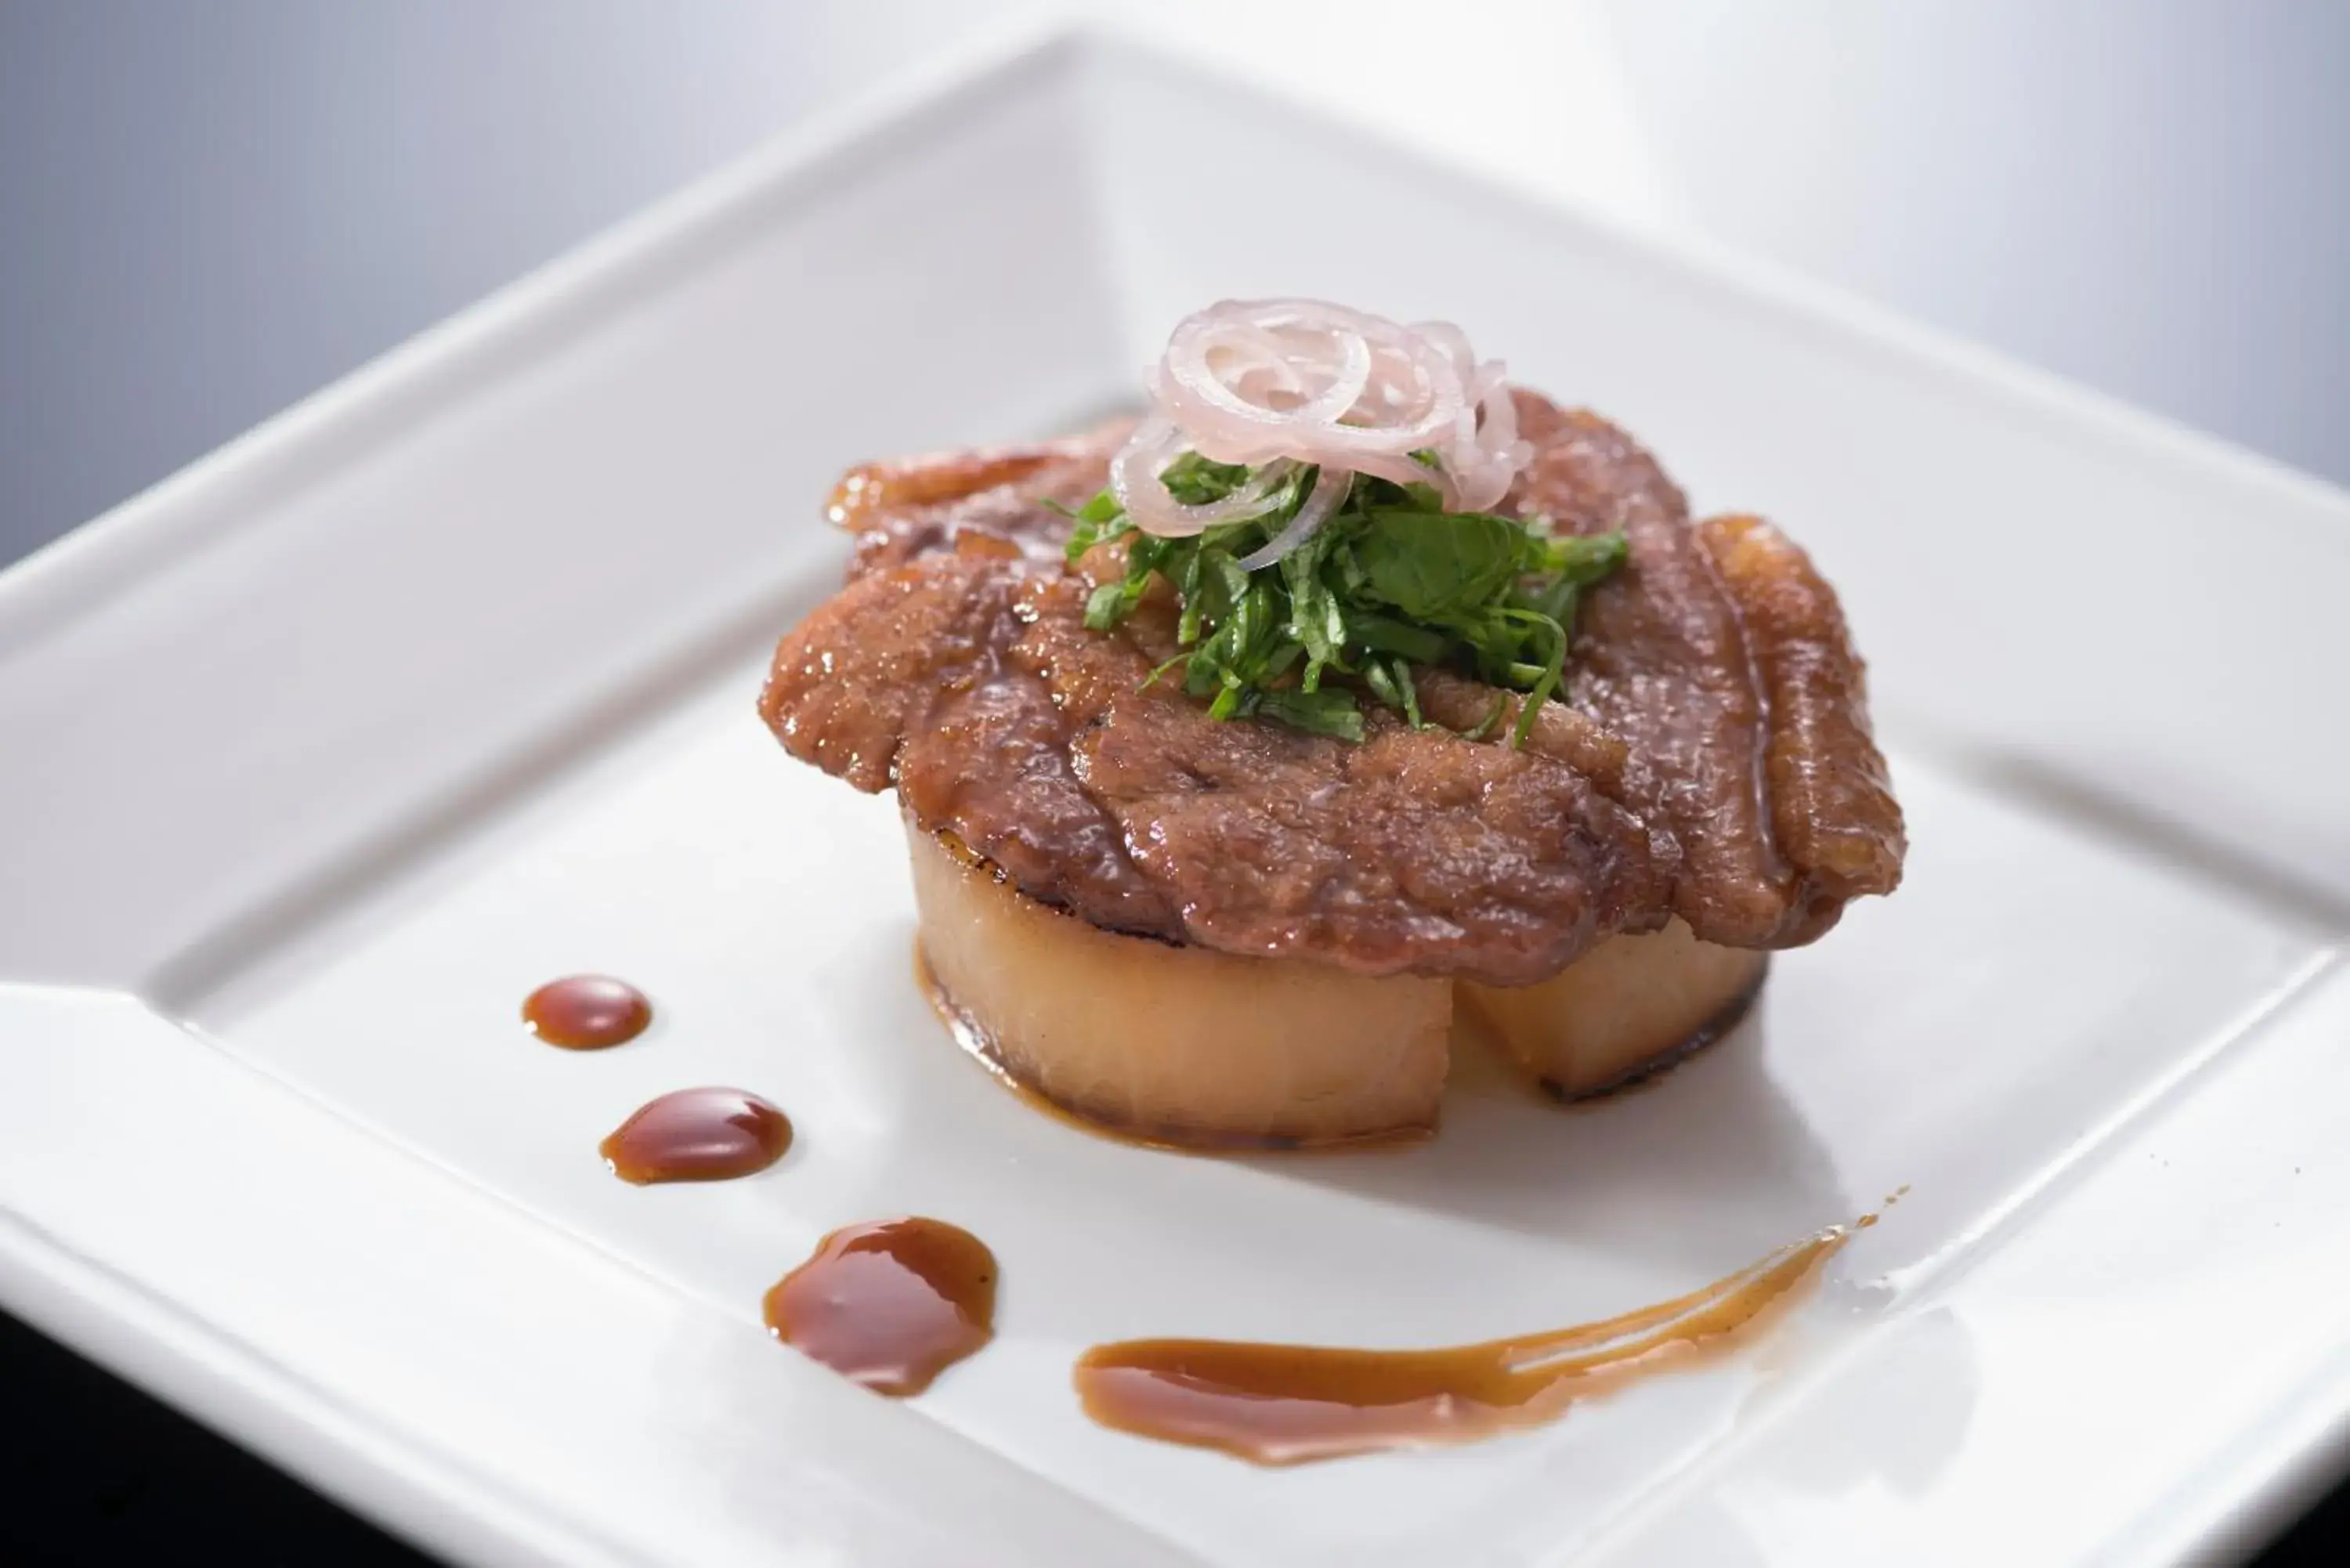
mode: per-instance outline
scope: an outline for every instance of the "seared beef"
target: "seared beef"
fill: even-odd
[[[1883,760],[1873,742],[1866,696],[1865,666],[1851,644],[1837,599],[1801,549],[1763,518],[1738,515],[1706,520],[1698,530],[1740,613],[1768,715],[1762,775],[1770,803],[1772,836],[1794,882],[1781,882],[1789,908],[1774,935],[1774,945],[1796,945],[1814,939],[1835,922],[1846,900],[1864,894],[1889,892],[1899,881],[1905,847],[1902,818]]]
[[[952,545],[966,535],[1002,541],[1034,560],[1058,562],[1068,533],[1068,518],[1041,502],[1074,508],[1089,500],[1104,484],[1107,459],[1125,440],[1132,421],[1118,421],[1080,436],[1033,445],[939,453],[896,461],[861,464],[842,476],[827,505],[827,517],[856,537],[851,576]]]
[[[1132,635],[1099,635],[1083,628],[1084,578],[967,544],[860,576],[787,640],[762,706],[788,750],[871,790],[891,779],[919,822],[949,829],[1035,898],[1071,908],[1096,924],[1244,953],[1305,955],[1365,972],[1465,972],[1507,984],[1553,973],[1593,940],[1659,906],[1671,884],[1642,825],[1570,766],[1533,747],[1522,753],[1374,716],[1360,745],[1255,722],[1219,722],[1170,683],[1142,687],[1154,661]]]
[[[1811,940],[1834,924],[1849,897],[1890,891],[1899,878],[1903,824],[1869,731],[1861,671],[1833,592],[1798,548],[1760,519],[1731,519],[1693,528],[1684,498],[1648,453],[1606,420],[1518,391],[1521,431],[1537,454],[1513,491],[1510,505],[1583,534],[1622,527],[1630,547],[1627,568],[1586,598],[1571,654],[1569,699],[1650,764],[1684,862],[1671,908],[1706,940],[1732,946],[1779,947]]]
[[[831,514],[858,535],[850,585],[785,639],[761,710],[788,750],[870,792],[893,784],[918,821],[952,832],[1029,893],[1107,928],[1248,954],[1300,957],[1373,974],[1413,970],[1512,985],[1546,979],[1606,934],[1653,929],[1677,912],[1709,941],[1783,947],[1818,936],[1852,896],[1890,890],[1900,875],[1901,822],[1868,732],[1861,678],[1835,598],[1799,550],[1754,518],[1691,525],[1682,499],[1648,454],[1605,421],[1520,393],[1520,417],[1539,454],[1511,501],[1578,530],[1626,529],[1629,565],[1587,595],[1570,670],[1571,704],[1546,704],[1524,749],[1463,738],[1492,713],[1497,694],[1472,680],[1430,670],[1419,681],[1428,730],[1371,710],[1361,745],[1254,722],[1218,722],[1171,683],[1142,684],[1170,647],[1163,603],[1108,636],[1082,627],[1088,573],[1060,563],[1068,522],[1038,498],[1076,505],[1099,486],[1118,430],[1051,445],[864,468],[844,480]]]

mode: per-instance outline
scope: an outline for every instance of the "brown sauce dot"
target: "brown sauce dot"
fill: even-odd
[[[814,1255],[767,1293],[764,1304],[765,1322],[779,1339],[840,1374],[880,1394],[899,1397],[920,1393],[944,1368],[975,1352],[992,1339],[997,1270],[992,1251],[971,1233],[941,1220],[910,1217],[852,1225],[827,1234]]]
[[[533,992],[523,1004],[522,1016],[532,1032],[544,1042],[567,1049],[588,1050],[614,1046],[637,1037],[650,1025],[653,1011],[645,994],[625,981],[601,975],[577,975],[552,981]]]
[[[1465,1442],[1554,1421],[1573,1403],[1679,1361],[1755,1324],[1843,1244],[1866,1221],[1826,1230],[1689,1295],[1602,1322],[1482,1344],[1429,1350],[1381,1351],[1198,1340],[1135,1341],[1093,1347],[1079,1359],[1074,1379],[1086,1413],[1106,1427],[1172,1442],[1213,1449],[1263,1465],[1290,1464],[1392,1449]]]
[[[748,1175],[773,1166],[791,1145],[792,1125],[777,1107],[759,1096],[735,1088],[710,1087],[676,1091],[658,1097],[640,1107],[598,1146],[616,1175],[633,1183],[718,1180]]]

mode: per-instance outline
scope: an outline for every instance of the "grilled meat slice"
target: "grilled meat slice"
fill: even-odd
[[[1061,561],[1067,520],[1043,503],[1079,504],[1099,485],[1120,429],[1034,447],[868,467],[845,480],[832,512],[859,540],[850,585],[785,639],[761,710],[788,750],[872,792],[892,785],[924,828],[950,831],[1030,897],[1109,930],[1160,937],[1243,956],[1298,958],[1365,974],[1426,973],[1513,987],[1546,980],[1607,935],[1654,931],[1677,915],[1701,943],[1753,949],[1796,945],[1828,929],[1850,897],[1890,891],[1899,878],[1903,826],[1867,726],[1863,674],[1833,594],[1799,549],[1759,519],[1729,517],[1699,525],[1656,461],[1612,424],[1518,392],[1521,429],[1537,452],[1507,504],[1579,533],[1625,529],[1628,565],[1586,594],[1570,669],[1570,704],[1546,704],[1524,749],[1464,736],[1491,713],[1497,694],[1464,677],[1428,671],[1420,696],[1437,727],[1416,731],[1377,711],[1359,746],[1258,722],[1222,723],[1149,672],[1170,651],[1162,606],[1107,635],[1082,626],[1088,567]]]

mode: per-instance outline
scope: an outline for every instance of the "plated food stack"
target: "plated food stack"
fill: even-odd
[[[1733,1023],[1762,984],[1768,951],[1819,938],[1855,896],[1891,892],[1902,869],[1903,823],[1869,730],[1862,670],[1833,591],[1785,535],[1752,515],[1696,520],[1657,462],[1612,424],[1511,385],[1448,325],[1402,326],[1315,301],[1225,302],[1177,327],[1141,421],[1052,443],[866,466],[844,478],[829,512],[857,540],[848,584],[782,641],[761,711],[791,753],[901,804],[913,860],[921,950],[937,1000],[965,1041],[1010,1077],[1078,1115],[1149,1137],[1195,1145],[1319,1143],[1429,1127],[1436,1120],[1456,1018],[1471,1016],[1562,1096],[1596,1093],[1651,1070]]]

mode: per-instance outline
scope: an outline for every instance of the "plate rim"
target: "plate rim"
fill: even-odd
[[[792,182],[821,174],[831,161],[918,130],[924,119],[1027,74],[1085,67],[1092,52],[1156,62],[1262,97],[1269,91],[1199,54],[1110,19],[1063,19],[997,26],[881,78],[851,99],[742,152],[389,348],[0,570],[0,659],[27,629],[67,616],[115,578],[170,559],[184,527],[174,514],[205,492],[369,420],[581,308],[570,296],[614,286],[721,226],[746,197],[782,194]],[[2336,483],[2233,441],[1693,230],[1667,231],[1395,137],[1349,127],[1389,158],[1512,202],[1562,213],[1651,263],[1745,295],[1782,313],[2024,402],[2104,438],[2191,462],[2224,478],[2350,518],[2350,484]],[[1327,120],[1318,109],[1293,105],[1298,113]]]
[[[505,354],[520,351],[733,222],[747,201],[787,201],[796,186],[1038,73],[1085,69],[1092,51],[1137,56],[1262,93],[1263,88],[1120,26],[1061,21],[1002,29],[895,74],[855,99],[753,150],[430,327],[0,573],[0,659],[202,538],[202,505],[244,486],[269,486],[295,456],[359,436]],[[0,1206],[0,1302],[51,1335],[266,1454],[276,1463],[400,1532],[480,1560],[548,1563],[605,1560],[600,1550],[533,1507],[511,1513],[440,1452],[401,1453],[401,1438],[305,1386],[231,1330],[181,1309],[76,1252],[69,1241]],[[1385,154],[1573,219],[1651,264],[1746,296],[1775,313],[1978,386],[2085,435],[2199,467],[2225,483],[2255,488],[2350,523],[2350,491],[1699,235],[1669,234],[1390,140]],[[2247,1551],[2350,1469],[2350,1371],[2312,1386],[2306,1417],[2247,1470],[2231,1505],[2146,1550],[2151,1562],[2209,1551]],[[0,983],[0,1019],[15,1011],[12,987]],[[2178,1112],[2186,1096],[2174,1092],[2163,1115]]]

